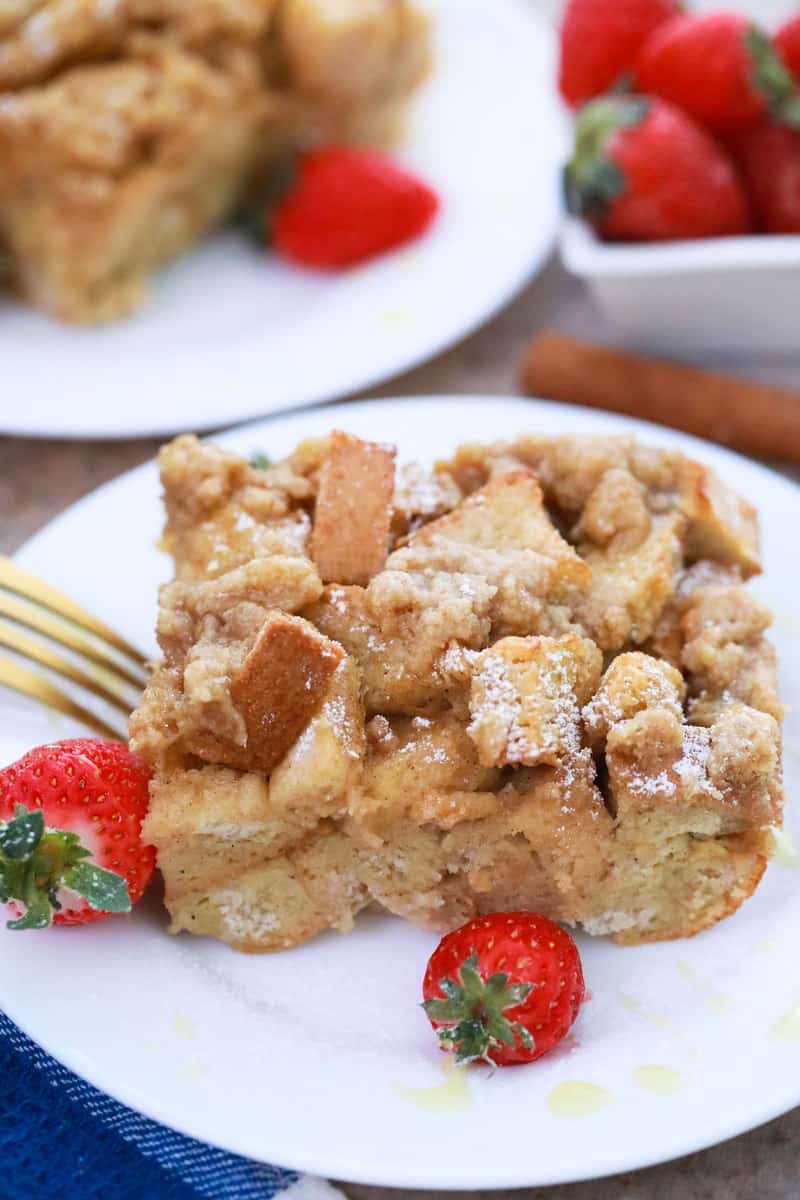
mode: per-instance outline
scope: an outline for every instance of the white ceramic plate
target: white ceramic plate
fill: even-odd
[[[35,935],[0,932],[0,1005],[33,1037],[73,1069],[128,1104],[178,1129],[243,1154],[352,1181],[425,1188],[480,1188],[553,1184],[636,1168],[702,1148],[767,1120],[800,1102],[800,893],[796,871],[774,863],[757,895],[734,918],[693,940],[623,950],[603,940],[580,939],[591,997],[566,1048],[533,1066],[489,1074],[477,1069],[447,1082],[439,1052],[418,1004],[422,973],[436,939],[388,916],[364,916],[351,936],[323,935],[301,949],[265,957],[242,956],[208,940],[169,937],[156,897],[129,919]],[[105,487],[63,515],[25,547],[20,559],[150,648],[156,589],[169,566],[154,548],[161,520],[155,468],[148,465]],[[523,430],[629,432],[637,423],[553,404],[489,398],[376,402],[296,414],[225,436],[225,444],[249,453],[258,448],[282,456],[302,437],[339,427],[398,444],[402,456],[429,459],[452,451],[456,441],[510,435]],[[652,426],[640,426],[642,438],[687,447],[761,505],[768,571],[755,590],[775,606],[784,698],[797,709],[800,695],[800,647],[795,556],[799,492],[787,480],[722,450]],[[35,742],[73,732],[66,723],[55,727],[32,707],[6,698],[0,717],[0,751],[6,760]],[[788,827],[799,824],[795,798],[798,716],[789,715]]]
[[[560,210],[557,163],[563,155],[565,132],[553,91],[554,36],[546,21],[522,0],[477,0],[432,0],[436,33],[436,68],[414,109],[407,140],[396,155],[433,184],[443,197],[443,210],[432,232],[408,248],[347,274],[330,277],[293,268],[253,248],[234,232],[218,236],[160,274],[150,303],[128,322],[100,329],[69,329],[21,306],[3,306],[0,323],[3,382],[0,391],[0,432],[53,437],[122,437],[218,427],[362,389],[418,363],[468,334],[508,300],[543,262],[554,244]]]

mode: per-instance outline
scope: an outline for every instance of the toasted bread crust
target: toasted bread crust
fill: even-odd
[[[231,681],[231,696],[246,725],[248,766],[267,774],[283,759],[321,705],[332,676],[344,656],[342,647],[322,636],[308,623],[281,613],[275,613],[266,620],[254,646]]]
[[[387,557],[394,481],[394,450],[335,430],[321,468],[314,523],[311,554],[324,583],[365,584],[382,569]]]

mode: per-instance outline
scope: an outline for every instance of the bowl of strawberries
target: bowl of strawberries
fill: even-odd
[[[631,343],[650,350],[728,355],[796,353],[800,326],[800,9],[770,29],[742,11],[693,9],[673,0],[568,0],[562,22],[559,89],[574,114],[573,148],[563,176],[568,213],[560,247],[566,268],[584,280],[603,309]]]

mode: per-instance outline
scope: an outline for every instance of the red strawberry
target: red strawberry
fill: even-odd
[[[615,0],[614,4],[605,0],[569,0],[562,22],[559,84],[564,100],[575,107],[613,88],[632,70],[639,50],[653,31],[680,11],[679,0]]]
[[[570,936],[550,919],[528,912],[497,913],[476,919],[445,936],[429,961],[423,982],[424,1008],[444,1050],[455,1052],[459,1064],[481,1060],[496,1065],[527,1063],[540,1058],[563,1040],[576,1018],[586,993],[578,949]]]
[[[271,223],[272,242],[279,254],[301,265],[330,270],[352,267],[413,240],[427,229],[439,208],[438,197],[427,185],[377,153],[360,150],[334,147],[318,150],[306,155],[301,161],[297,180],[275,210]]]
[[[36,748],[0,772],[0,902],[11,903],[14,913],[25,912],[8,926],[14,929],[44,928],[52,924],[83,924],[116,912],[126,912],[140,898],[153,873],[155,858],[153,847],[141,845],[141,824],[147,810],[149,774],[143,762],[122,744],[89,739],[71,739]]]
[[[608,97],[593,102],[582,110],[577,121],[575,152],[565,171],[565,187],[570,211],[588,218],[605,239],[655,241],[744,234],[752,227],[748,199],[732,162],[721,146],[679,109],[662,102],[641,97]]]
[[[778,30],[773,39],[773,43],[779,55],[784,63],[796,78],[800,79],[800,13],[798,15],[790,19]]]
[[[700,122],[717,131],[736,129],[758,122],[768,111],[788,122],[800,123],[800,100],[794,80],[780,59],[767,35],[744,16],[725,12],[679,15],[659,28],[646,42],[637,60],[635,76],[638,90],[667,100],[679,106]]]
[[[800,233],[800,132],[773,121],[767,121],[756,127],[741,131],[729,139],[729,144],[737,160],[754,202],[759,225],[764,230],[771,233]]]

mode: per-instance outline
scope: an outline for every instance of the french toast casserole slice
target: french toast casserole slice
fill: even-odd
[[[429,24],[408,0],[133,0],[11,0],[0,8],[0,241],[10,262],[12,282],[26,298],[65,321],[85,323],[119,318],[139,306],[153,268],[180,253],[229,217],[283,152],[326,140],[388,144],[398,136],[409,98],[429,68]]]
[[[711,472],[674,451],[650,449],[627,437],[524,437],[502,444],[465,446],[432,470],[395,464],[395,449],[335,431],[329,438],[303,442],[289,458],[265,470],[189,436],[161,451],[167,517],[165,545],[175,560],[175,578],[161,590],[158,635],[163,655],[131,724],[132,745],[155,771],[145,835],[157,848],[173,929],[211,935],[245,951],[270,951],[299,944],[325,928],[349,929],[358,911],[372,902],[429,930],[447,930],[480,913],[527,908],[626,944],[692,935],[732,913],[755,890],[782,818],[781,719],[774,652],[765,635],[771,615],[743,586],[760,569],[756,512]]]

